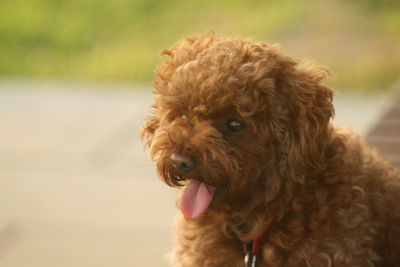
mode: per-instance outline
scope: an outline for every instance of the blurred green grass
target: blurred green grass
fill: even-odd
[[[400,63],[400,3],[388,0],[355,0],[351,2],[343,0],[311,0],[305,1],[289,0],[249,1],[229,0],[194,0],[190,1],[178,0],[117,0],[113,1],[101,0],[0,0],[0,77],[27,77],[114,81],[148,82],[151,78],[153,67],[160,62],[160,51],[173,45],[178,39],[187,34],[212,30],[222,34],[271,42],[279,42],[288,53],[300,58],[312,59],[317,63],[328,67],[332,73],[331,83],[334,87],[352,90],[381,90],[386,88],[399,77]]]

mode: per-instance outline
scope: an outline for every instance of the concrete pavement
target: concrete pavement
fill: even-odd
[[[149,160],[138,137],[138,129],[151,101],[150,88],[135,88],[135,86],[91,85],[31,81],[23,82],[1,81],[0,89],[0,266],[15,267],[50,267],[153,266],[168,266],[164,256],[172,246],[172,224],[176,211],[174,205],[175,191],[162,184],[157,178],[154,165]],[[337,111],[336,121],[365,133],[376,118],[383,103],[383,96],[352,96],[338,94],[335,104]]]

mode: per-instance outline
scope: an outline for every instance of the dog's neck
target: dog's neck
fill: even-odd
[[[265,178],[267,174],[263,170],[256,182],[241,192],[234,192],[225,197],[217,200],[218,201],[209,214],[214,222],[223,226],[225,232],[229,235],[233,235],[242,241],[253,240],[268,228],[273,220],[265,215],[269,213],[267,209],[267,200],[265,196],[265,191],[266,185]]]
[[[251,206],[245,208],[245,210],[239,210],[231,215],[224,218],[225,224],[236,237],[243,242],[249,240],[254,240],[263,233],[267,231],[274,219],[266,217],[267,211],[267,207],[263,195],[255,189],[254,194],[249,197]]]
[[[251,221],[237,225],[231,225],[230,228],[231,230],[236,236],[240,241],[245,242],[249,240],[255,240],[260,238],[260,237],[265,235],[268,231],[271,224],[272,224],[272,220],[268,221],[262,220],[259,220],[255,221]]]

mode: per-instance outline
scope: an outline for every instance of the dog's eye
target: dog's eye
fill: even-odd
[[[231,119],[231,120],[226,121],[225,125],[225,129],[228,133],[233,134],[239,134],[244,131],[245,127],[245,125],[241,122],[240,121]]]

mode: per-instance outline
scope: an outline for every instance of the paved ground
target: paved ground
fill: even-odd
[[[164,256],[172,245],[172,228],[173,218],[176,213],[174,206],[174,191],[161,184],[156,177],[154,165],[150,163],[137,134],[140,122],[147,112],[147,107],[151,102],[150,88],[139,89],[134,86],[89,85],[1,81],[0,87],[0,266],[15,267],[87,267],[116,266],[120,267],[145,266],[168,266]],[[336,121],[365,133],[376,118],[383,102],[381,96],[352,96],[339,94],[336,102],[337,112]]]

